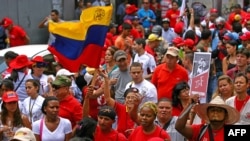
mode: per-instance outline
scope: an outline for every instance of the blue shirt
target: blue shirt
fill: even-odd
[[[138,16],[142,22],[142,26],[145,28],[151,28],[149,27],[153,24],[150,22],[150,19],[154,19],[155,21],[156,17],[153,11],[149,9],[147,10],[146,10],[143,8],[141,8],[138,12]]]

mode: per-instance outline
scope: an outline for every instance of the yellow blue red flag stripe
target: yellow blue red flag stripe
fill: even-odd
[[[88,8],[81,13],[80,21],[74,22],[67,22],[57,23],[49,22],[49,30],[56,38],[55,42],[50,45],[48,49],[52,54],[56,55],[60,63],[67,69],[73,72],[77,72],[81,64],[86,65],[90,67],[98,68],[100,62],[102,49],[104,44],[105,39],[111,19],[112,15],[112,6],[100,6],[102,7],[97,6],[97,7]]]

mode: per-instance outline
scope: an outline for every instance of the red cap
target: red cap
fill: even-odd
[[[244,33],[241,37],[240,35],[240,38],[242,41],[250,40],[250,32],[248,32]]]
[[[183,41],[183,39],[182,38],[178,36],[179,37],[174,38],[172,42],[174,43],[172,44],[176,44],[174,45],[178,47]]]
[[[187,39],[185,40],[184,40],[183,44],[188,47],[188,48],[192,50],[195,44],[193,40],[191,39]]]
[[[34,62],[45,62],[43,57],[41,56],[37,56],[30,61]]]
[[[28,57],[25,55],[21,55],[17,56],[12,62],[11,60],[10,66],[11,68],[16,69],[20,69],[24,67],[30,66],[32,63],[33,62],[29,61]]]
[[[6,28],[10,25],[14,23],[13,22],[10,18],[6,17],[3,19],[3,27]]]
[[[4,93],[2,97],[2,99],[5,103],[12,102],[18,102],[18,96],[16,92],[12,91],[8,91]]]
[[[125,13],[129,15],[134,13],[137,12],[138,8],[134,5],[129,5],[131,6],[127,6],[125,10]]]
[[[211,8],[210,10],[210,14],[213,13],[218,13],[218,10],[214,8]]]

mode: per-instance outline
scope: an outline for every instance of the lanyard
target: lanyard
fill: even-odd
[[[29,112],[30,120],[32,123],[33,117],[32,119],[33,114],[32,113],[33,107],[36,101],[37,97],[36,97],[31,107],[31,99],[30,97],[29,106]]]

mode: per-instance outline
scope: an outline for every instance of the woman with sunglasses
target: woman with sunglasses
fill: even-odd
[[[22,115],[18,107],[18,94],[13,91],[8,91],[4,93],[2,97],[3,103],[1,107],[2,108],[1,115],[1,124],[3,125],[1,129],[0,127],[0,140],[3,141],[7,141],[11,139],[13,137],[16,130],[22,127],[26,127],[31,129],[31,125],[28,119],[25,115]]]
[[[42,118],[43,116],[43,114],[40,109],[41,109],[44,98],[38,94],[39,90],[39,88],[40,84],[38,80],[34,79],[28,79],[25,84],[26,88],[27,95],[30,96],[24,100],[23,103],[23,108],[22,113],[26,115],[29,119],[29,120],[32,124],[33,122],[38,120]]]
[[[32,129],[37,141],[69,141],[71,137],[72,131],[71,124],[69,120],[61,117],[57,114],[59,114],[59,101],[56,97],[52,96],[47,96],[49,97],[46,97],[42,105],[42,113],[44,114],[44,118],[40,119],[41,120],[35,121],[32,125]]]
[[[32,68],[31,73],[26,77],[29,79],[34,79],[38,80],[40,84],[39,93],[41,95],[46,95],[49,91],[48,77],[44,72],[47,66],[47,64],[44,60],[42,56],[36,56],[35,58],[31,60],[32,62]]]

